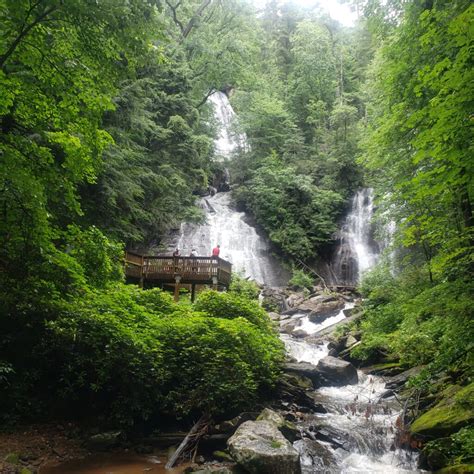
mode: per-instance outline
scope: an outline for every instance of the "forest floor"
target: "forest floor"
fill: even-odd
[[[11,429],[0,431],[0,470],[2,474],[18,472],[19,468],[23,467],[34,472],[46,464],[82,457],[89,453],[83,445],[83,441],[77,434],[78,427],[70,423],[62,424],[38,424],[22,426],[17,426]]]

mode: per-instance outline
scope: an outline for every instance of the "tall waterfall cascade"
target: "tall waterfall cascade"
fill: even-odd
[[[217,156],[226,159],[231,159],[234,152],[240,149],[248,149],[246,134],[232,132],[235,125],[235,113],[230,103],[226,94],[220,91],[218,91],[209,96],[208,100],[213,106],[215,119],[219,125],[218,136],[214,142],[215,151]]]
[[[211,255],[211,251],[214,246],[219,245],[221,250],[220,256],[233,264],[233,270],[260,283],[270,286],[281,286],[287,282],[287,275],[278,262],[270,253],[270,249],[266,240],[260,236],[254,227],[247,222],[245,213],[236,211],[231,205],[230,192],[219,192],[212,196],[203,197],[200,204],[205,213],[206,221],[201,225],[181,223],[179,235],[167,243],[169,248],[178,247],[182,255],[187,256],[193,248],[197,250],[198,255],[203,256]],[[226,94],[222,92],[216,92],[207,99],[213,105],[215,118],[219,126],[218,135],[215,141],[215,151],[219,159],[230,160],[235,152],[248,147],[245,134],[233,133],[235,114]]]
[[[378,259],[380,250],[378,245],[373,236],[373,227],[371,223],[374,209],[373,190],[370,188],[364,188],[356,192],[352,200],[350,211],[344,221],[339,233],[339,242],[332,266],[333,278],[337,284],[350,285],[355,285],[360,279],[364,272],[374,266]]]

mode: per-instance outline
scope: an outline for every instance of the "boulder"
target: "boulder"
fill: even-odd
[[[344,348],[347,349],[351,348],[353,346],[358,342],[356,338],[352,335],[348,335],[344,344]]]
[[[230,453],[235,461],[248,472],[258,474],[301,474],[299,453],[281,433],[278,429],[275,424],[269,421],[262,420],[260,421],[248,421],[242,424],[228,441],[228,448]]]
[[[280,325],[279,331],[282,333],[291,334],[300,323],[300,319],[291,319],[283,322]]]
[[[301,437],[298,429],[294,423],[285,419],[281,414],[275,411],[268,408],[265,408],[261,413],[257,419],[259,421],[268,421],[272,423],[276,426],[286,439],[292,442]]]
[[[93,451],[105,451],[119,444],[123,440],[124,436],[123,431],[111,431],[97,434],[89,437],[86,443],[88,448]]]
[[[336,472],[337,460],[328,447],[315,440],[306,438],[296,442],[294,446],[300,453],[301,464],[303,468],[304,472],[321,473],[332,472]]]
[[[354,308],[347,308],[343,310],[343,312],[345,316],[345,317],[349,317],[353,314],[354,310]]]
[[[418,367],[414,367],[403,372],[391,378],[386,382],[385,387],[387,389],[396,389],[400,387],[406,383],[408,379],[420,373],[423,367],[419,366]]]
[[[286,301],[289,308],[293,308],[296,307],[301,304],[305,300],[305,296],[303,292],[297,292],[299,293],[294,293],[290,294]]]
[[[269,312],[268,314],[271,320],[274,321],[280,321],[280,315],[277,313],[273,312]]]
[[[331,356],[326,356],[318,362],[316,367],[320,376],[323,380],[323,385],[336,386],[350,385],[358,383],[358,377],[356,368],[350,363]]]
[[[304,338],[308,336],[308,334],[305,330],[300,328],[297,328],[292,331],[291,335],[296,338]]]
[[[284,374],[280,378],[276,388],[275,395],[284,409],[288,409],[290,406],[297,409],[299,411],[325,413],[327,412],[324,406],[314,400],[314,399],[311,395],[314,393],[313,388],[313,383],[310,379],[294,374]]]
[[[315,302],[310,299],[303,303],[297,308],[302,312],[309,312],[310,320],[317,323],[329,317],[336,315],[344,306],[344,301],[340,300],[324,302]]]
[[[463,427],[474,423],[474,381],[471,384],[462,388],[456,385],[450,386],[443,391],[440,401],[432,408],[427,411],[419,417],[411,424],[410,429],[411,433],[419,438],[428,439],[446,437],[456,432]]]
[[[302,312],[297,308],[291,308],[286,310],[281,313],[284,316],[291,316]]]
[[[261,291],[262,303],[262,307],[268,311],[279,312],[284,311],[288,309],[286,300],[287,294],[280,288],[276,288],[266,287]]]
[[[286,373],[287,372],[310,379],[313,384],[313,388],[317,388],[321,386],[321,375],[320,371],[317,367],[312,364],[305,362],[299,362],[295,363],[288,363],[284,364],[283,369]]]
[[[265,408],[259,415],[257,419],[257,421],[267,421],[272,423],[278,427],[282,425],[283,424],[285,420],[283,416],[279,413],[275,411],[268,408]]]

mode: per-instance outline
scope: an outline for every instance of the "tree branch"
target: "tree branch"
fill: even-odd
[[[165,1],[167,5],[170,9],[171,10],[174,23],[178,26],[182,35],[184,32],[184,27],[180,20],[178,19],[177,14],[177,10],[181,4],[181,1],[178,1],[176,5],[174,7],[169,0],[165,0]]]
[[[0,68],[3,69],[5,63],[8,59],[14,52],[23,39],[25,38],[32,29],[44,20],[53,12],[59,8],[58,5],[50,7],[51,8],[47,9],[40,15],[31,23],[25,27],[26,20],[31,13],[31,9],[36,7],[40,2],[36,2],[30,9],[18,35],[16,38],[4,54],[0,56]]]
[[[187,37],[190,33],[195,25],[196,22],[201,16],[207,7],[211,4],[213,0],[204,0],[193,15],[184,29],[182,33],[183,39],[186,39]]]
[[[216,93],[216,89],[215,88],[211,88],[202,100],[196,106],[196,108],[200,108],[201,106],[205,104],[205,103],[211,94],[212,95],[215,91]]]

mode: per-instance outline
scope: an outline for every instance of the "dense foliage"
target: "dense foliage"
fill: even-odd
[[[203,411],[231,411],[255,401],[274,383],[282,353],[281,345],[269,328],[267,315],[244,295],[254,296],[255,289],[236,282],[240,295],[213,304],[214,295],[206,297],[212,312],[176,305],[158,290],[143,291],[122,285],[123,244],[147,244],[184,219],[197,220],[202,214],[195,204],[196,195],[206,191],[213,166],[211,162],[213,130],[205,98],[232,78],[243,77],[237,57],[246,58],[248,49],[240,47],[236,29],[243,35],[252,30],[241,2],[206,2],[189,2],[178,11],[155,0],[111,1],[67,0],[15,1],[1,0],[0,59],[0,245],[0,382],[9,389],[1,391],[1,415],[3,419],[93,413],[126,424],[165,412],[180,417]]]
[[[376,190],[379,221],[397,226],[387,257],[361,284],[365,311],[359,326],[362,339],[351,355],[366,361],[386,359],[408,367],[422,364],[426,368],[414,383],[429,393],[439,383],[469,387],[473,374],[473,168],[473,7],[468,0],[445,1],[351,0],[363,15],[354,29],[343,28],[328,17],[288,2],[268,1],[259,13],[245,0],[179,2],[168,0],[0,0],[0,318],[0,385],[0,413],[3,419],[86,413],[127,424],[165,414],[177,417],[242,409],[269,392],[278,375],[283,350],[264,311],[257,304],[258,287],[235,276],[229,293],[204,292],[195,304],[175,304],[166,293],[123,285],[122,258],[124,245],[145,246],[184,220],[199,221],[202,217],[195,198],[206,192],[216,170],[223,170],[213,147],[214,123],[207,99],[215,90],[228,90],[239,119],[236,130],[247,134],[248,144],[230,164],[236,204],[251,214],[282,254],[292,260],[311,259],[331,242],[350,194],[361,184],[371,184]],[[447,463],[472,462],[472,426],[426,446],[444,453]],[[311,287],[310,277],[296,270],[292,283],[300,287]]]
[[[338,220],[350,195],[362,180],[355,162],[358,133],[356,123],[364,114],[364,95],[361,88],[365,67],[371,56],[370,36],[365,35],[363,24],[357,31],[350,33],[332,20],[288,3],[283,5],[273,1],[267,3],[262,15],[259,34],[259,61],[254,65],[255,76],[254,83],[243,90],[237,90],[231,99],[239,115],[239,124],[248,137],[249,149],[232,161],[236,203],[251,213],[276,245],[288,258],[305,260],[312,257],[334,238]]]
[[[88,291],[86,295],[67,301],[41,302],[42,313],[26,308],[18,321],[2,320],[2,352],[9,364],[3,363],[3,383],[10,388],[1,395],[1,414],[4,419],[12,421],[19,415],[34,417],[51,415],[60,416],[83,414],[122,424],[128,424],[165,414],[180,418],[204,412],[215,414],[229,413],[249,407],[263,395],[267,395],[277,378],[283,355],[282,344],[270,329],[268,316],[254,301],[233,293],[222,295],[215,292],[204,293],[195,307],[175,304],[170,295],[157,289],[143,290],[130,285],[117,284],[102,290]]]
[[[474,318],[472,302],[473,288],[474,251],[472,202],[474,191],[472,106],[474,94],[473,58],[472,54],[474,9],[469,1],[393,2],[386,5],[387,16],[399,19],[393,23],[377,11],[369,14],[374,34],[384,39],[369,70],[367,86],[370,90],[367,125],[362,136],[360,160],[365,166],[378,194],[379,218],[382,223],[397,223],[392,245],[384,262],[362,280],[361,291],[366,298],[364,315],[360,327],[363,342],[352,351],[352,356],[369,361],[382,359],[400,362],[404,367],[424,366],[424,370],[411,384],[428,399],[425,405],[449,399],[450,386],[466,387],[458,393],[468,391],[473,378]],[[425,456],[438,459],[437,469],[445,464],[472,463],[472,426],[463,429],[446,422],[446,438],[427,443]],[[461,404],[467,411],[472,410],[472,396]]]

